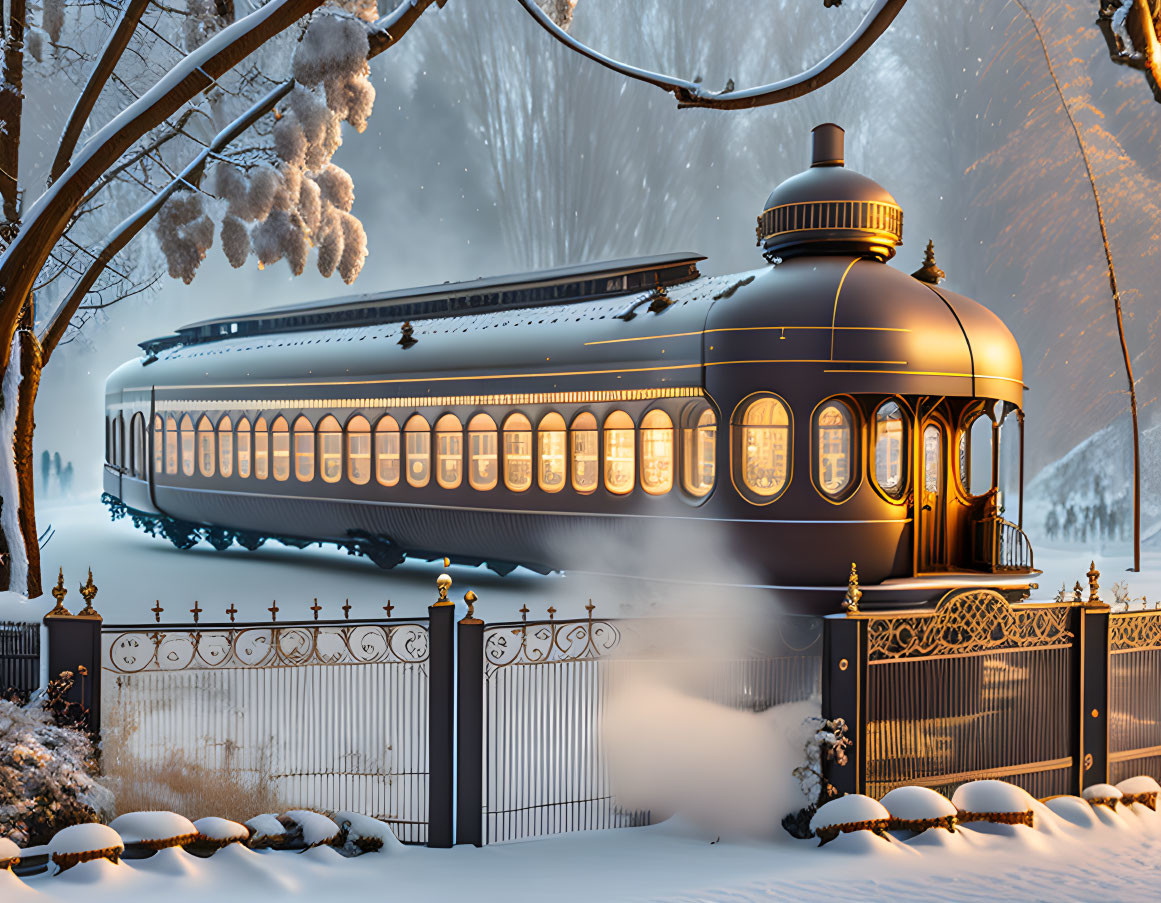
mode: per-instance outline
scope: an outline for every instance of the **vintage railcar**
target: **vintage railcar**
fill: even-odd
[[[886,189],[843,166],[843,130],[828,123],[814,129],[812,166],[774,189],[757,223],[767,266],[740,275],[704,276],[701,255],[680,253],[353,297],[208,320],[143,343],[144,357],[124,364],[108,379],[105,490],[112,504],[183,546],[199,540],[252,547],[265,540],[337,542],[389,566],[410,555],[486,564],[503,573],[515,567],[595,571],[769,587],[797,608],[833,610],[852,560],[859,565],[865,604],[930,602],[957,586],[990,586],[1020,597],[1035,574],[1031,548],[1018,523],[1004,517],[999,490],[1000,440],[1015,428],[1013,460],[1023,460],[1022,359],[1009,329],[983,305],[942,288],[933,257],[913,276],[887,265],[902,239],[902,210]]]

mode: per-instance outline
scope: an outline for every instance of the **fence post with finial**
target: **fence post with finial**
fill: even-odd
[[[73,616],[63,604],[68,590],[64,587],[63,568],[58,574],[58,582],[51,592],[56,601],[56,606],[44,616],[43,622],[48,633],[48,677],[53,680],[65,671],[73,674],[73,684],[64,697],[72,710],[94,735],[99,732],[101,720],[100,702],[101,696],[101,627],[103,619],[92,603],[99,590],[93,581],[91,568],[85,583],[80,586],[79,592],[85,603],[84,608]]]
[[[484,621],[475,614],[476,594],[470,590],[463,596],[468,609],[465,617],[457,624],[457,764],[456,843],[483,846],[483,837],[484,651]]]
[[[822,717],[828,720],[843,719],[850,744],[843,762],[825,756],[822,764],[824,776],[839,794],[864,792],[866,784],[866,750],[865,733],[867,650],[867,618],[858,610],[862,592],[859,588],[856,564],[852,563],[847,582],[846,594],[840,600],[840,611],[823,618]]]
[[[1080,764],[1076,793],[1093,784],[1107,783],[1109,775],[1109,740],[1108,736],[1110,607],[1099,598],[1099,573],[1093,561],[1086,575],[1090,592],[1078,611],[1079,628],[1077,632],[1080,697],[1079,728],[1073,735],[1078,749],[1077,760]],[[1082,601],[1079,588],[1075,599]]]
[[[444,571],[436,579],[438,598],[429,608],[429,740],[428,744],[429,766],[429,806],[428,847],[448,848],[453,845],[453,788],[454,772],[453,749],[455,693],[455,605],[447,596],[453,579]],[[444,568],[449,567],[450,561],[444,557]]]

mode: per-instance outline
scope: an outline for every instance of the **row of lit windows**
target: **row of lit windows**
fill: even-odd
[[[509,413],[500,426],[489,414],[477,413],[464,425],[455,414],[443,414],[433,425],[416,413],[402,425],[388,413],[374,423],[356,414],[343,427],[333,415],[325,415],[316,427],[303,415],[294,420],[222,416],[215,425],[207,416],[155,416],[153,424],[153,466],[156,473],[286,480],[338,482],[344,478],[354,484],[429,486],[456,489],[465,481],[473,490],[488,491],[503,483],[510,491],[525,492],[535,484],[542,492],[557,493],[567,486],[585,495],[602,486],[612,494],[628,494],[638,485],[652,496],[672,491],[680,462],[680,486],[699,499],[712,490],[716,475],[716,416],[705,402],[695,402],[682,413],[679,429],[665,410],[648,410],[637,424],[628,413],[616,409],[599,422],[592,412],[577,413],[568,425],[560,413],[547,413],[536,425],[522,412]],[[792,418],[784,401],[771,393],[757,393],[741,402],[732,420],[733,455],[742,493],[758,504],[774,500],[785,490],[791,476]],[[839,502],[856,484],[858,420],[853,404],[832,398],[817,408],[813,420],[812,479],[821,493]],[[902,500],[907,486],[908,453],[904,409],[896,399],[880,403],[871,418],[870,470],[879,489],[890,499]],[[942,476],[942,428],[927,426],[923,437],[924,489],[938,492]],[[139,413],[132,421],[127,463],[134,474],[145,478],[144,421]],[[108,460],[124,459],[121,418],[114,417],[108,435]],[[987,480],[963,473],[964,487],[976,490]],[[961,440],[961,469],[968,459],[966,430]]]
[[[713,486],[716,468],[716,416],[703,402],[686,413],[686,426],[678,432],[665,410],[649,410],[637,425],[626,411],[612,411],[600,426],[593,413],[579,413],[568,426],[560,413],[547,413],[535,427],[524,413],[510,413],[500,428],[489,414],[475,414],[465,426],[455,414],[445,414],[432,425],[421,415],[414,414],[402,425],[391,415],[383,415],[373,426],[362,414],[352,417],[344,428],[333,415],[326,415],[315,427],[302,415],[291,424],[283,417],[234,420],[227,414],[215,424],[204,414],[195,422],[191,416],[154,416],[153,465],[156,473],[286,480],[337,482],[344,478],[358,486],[374,480],[387,488],[403,482],[420,489],[433,481],[445,490],[459,488],[465,480],[475,491],[493,490],[502,478],[507,489],[523,493],[535,483],[542,492],[555,493],[570,485],[576,493],[593,493],[601,483],[613,494],[629,494],[638,482],[648,494],[663,495],[674,487],[677,453],[675,434],[680,432],[683,487],[696,498],[706,495]]]

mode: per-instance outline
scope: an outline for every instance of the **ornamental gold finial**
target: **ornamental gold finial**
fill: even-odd
[[[56,605],[46,616],[58,617],[63,616],[71,616],[71,612],[62,605],[68,591],[64,586],[63,577],[63,568],[61,568],[58,574],[58,581],[51,591],[52,596],[56,599]]]
[[[441,574],[435,579],[439,594],[438,602],[434,603],[438,606],[454,605],[448,597],[448,592],[453,582],[451,577],[446,572]],[[448,566],[448,558],[444,558],[445,567]]]
[[[848,580],[847,591],[842,604],[843,610],[849,614],[859,612],[858,604],[862,596],[862,592],[859,587],[859,582],[856,563],[852,562]]]
[[[945,278],[945,273],[936,263],[935,259],[933,241],[929,239],[925,253],[923,265],[916,271],[911,274],[913,278],[932,285],[936,285]]]
[[[1077,580],[1073,589],[1073,599],[1075,603],[1079,604],[1083,602],[1083,589],[1079,580]]]
[[[101,617],[92,605],[92,602],[98,591],[98,587],[94,584],[91,569],[89,568],[86,583],[80,586],[79,591],[86,604],[84,608],[78,613],[78,617],[83,617],[100,619]]]
[[[1099,595],[1099,582],[1100,573],[1095,567],[1095,560],[1090,563],[1090,568],[1086,575],[1089,585],[1089,597],[1087,601],[1087,605],[1092,606],[1098,606],[1102,604]]]
[[[474,610],[474,603],[478,600],[478,596],[473,591],[469,590],[464,594],[464,601],[466,602],[468,610],[464,619],[460,623],[483,623],[475,617]]]

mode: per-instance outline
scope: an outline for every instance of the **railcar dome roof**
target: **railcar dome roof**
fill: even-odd
[[[845,168],[843,130],[832,122],[813,129],[812,163],[809,169],[785,180],[770,194],[758,223],[758,239],[769,258],[813,254],[856,254],[884,261],[894,256],[894,248],[902,243],[902,210],[895,198],[874,180]]]

